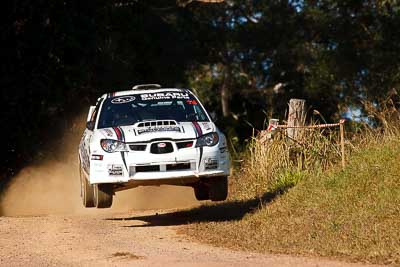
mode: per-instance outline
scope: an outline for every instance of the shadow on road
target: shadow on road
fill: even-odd
[[[150,215],[127,217],[108,218],[105,220],[123,221],[136,220],[146,222],[146,224],[142,225],[135,224],[123,227],[140,227],[163,226],[173,226],[193,223],[202,222],[211,222],[240,220],[248,213],[250,213],[257,209],[262,205],[270,202],[279,194],[276,192],[268,192],[260,198],[243,201],[229,201],[221,203],[204,205],[188,210],[177,211],[166,213]]]

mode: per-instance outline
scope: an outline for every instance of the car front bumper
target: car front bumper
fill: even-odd
[[[91,155],[89,180],[91,184],[104,183],[127,183],[141,185],[176,184],[186,185],[194,183],[204,177],[228,176],[230,171],[229,156],[226,148],[215,147],[191,148],[184,149],[165,154],[151,154],[145,151],[105,153],[104,151],[94,151]],[[94,159],[95,154],[97,156],[101,155],[102,160]]]

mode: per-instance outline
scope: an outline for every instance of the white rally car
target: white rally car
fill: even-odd
[[[229,156],[226,139],[223,133],[219,131],[196,96],[190,91],[186,89],[178,89],[162,88],[156,84],[134,86],[131,90],[105,94],[99,98],[95,106],[90,106],[86,127],[79,146],[79,162],[82,200],[85,207],[107,208],[111,206],[115,192],[141,186],[166,185],[177,185],[193,187],[195,195],[198,200],[204,200],[221,201],[226,199],[228,190],[227,178],[230,170]]]

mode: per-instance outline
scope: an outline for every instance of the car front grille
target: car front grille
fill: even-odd
[[[191,168],[190,163],[178,163],[176,164],[168,164],[166,165],[166,169],[167,171],[184,170],[190,170]]]
[[[193,146],[193,141],[186,141],[182,142],[177,142],[176,144],[178,148],[178,149],[189,148]]]
[[[155,154],[165,154],[174,152],[174,150],[178,150],[190,148],[193,148],[194,144],[194,140],[164,140],[166,141],[161,140],[160,141],[153,143],[129,143],[127,144],[129,148],[130,151],[135,151],[144,152],[148,150],[148,147],[150,147],[150,153]],[[176,145],[175,149],[173,144],[177,144]]]
[[[146,149],[146,145],[144,144],[131,144],[133,145],[129,145],[130,150],[135,151],[145,151]]]
[[[160,166],[158,165],[147,165],[143,166],[136,166],[135,169],[136,172],[156,172],[160,171]]]
[[[158,164],[154,165],[142,165],[130,166],[129,168],[129,172],[130,176],[134,176],[135,173],[152,172],[159,172],[180,171],[184,171],[193,170],[197,167],[196,166],[195,162],[179,162],[175,163]]]
[[[172,153],[174,150],[171,142],[156,142],[158,143],[154,143],[151,145],[150,152],[153,154],[161,154]]]

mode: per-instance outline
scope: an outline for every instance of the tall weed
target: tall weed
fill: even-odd
[[[244,199],[253,198],[261,195],[267,191],[284,191],[293,186],[302,179],[281,179],[284,177],[288,178],[291,174],[300,177],[304,177],[301,173],[319,170],[324,170],[334,165],[340,158],[339,142],[337,131],[328,129],[302,129],[296,140],[288,138],[284,130],[277,131],[274,135],[274,139],[266,139],[264,133],[252,138],[249,143],[247,153],[245,156],[246,160],[236,178],[235,196],[239,199]]]

